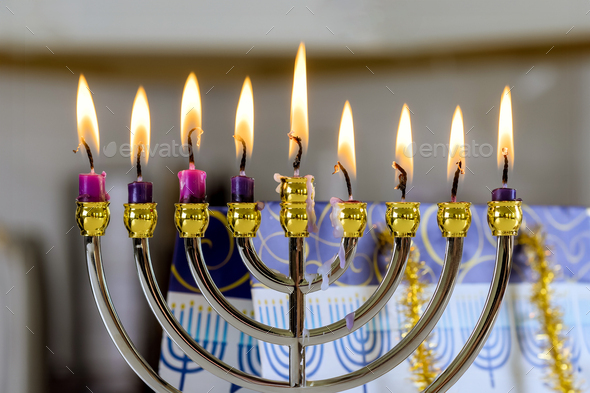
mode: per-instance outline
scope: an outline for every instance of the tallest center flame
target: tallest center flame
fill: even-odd
[[[308,113],[307,88],[306,67],[306,55],[305,46],[302,42],[299,47],[295,62],[294,77],[291,106],[291,126],[290,130],[294,136],[301,137],[303,149],[304,154],[307,150],[309,136]],[[292,159],[296,156],[298,149],[298,145],[294,140],[290,140],[289,151],[289,158]]]

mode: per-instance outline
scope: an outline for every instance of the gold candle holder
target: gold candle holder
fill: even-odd
[[[487,218],[489,226],[492,231],[493,236],[516,236],[522,221],[522,208],[521,210],[522,201],[490,201],[488,204]]]
[[[437,222],[443,237],[465,237],[470,226],[472,217],[470,209],[471,203],[469,202],[445,202],[438,204]]]
[[[338,218],[343,228],[343,237],[362,237],[367,223],[367,213],[366,208],[367,204],[362,202],[343,202],[337,204],[338,208]]]
[[[308,197],[307,178],[303,177],[285,177],[281,179],[281,205],[280,222],[286,237],[309,237],[307,229],[308,223],[307,203],[306,202]],[[312,177],[311,181],[312,185],[314,181]],[[311,198],[315,196],[312,193]]]
[[[82,202],[76,201],[76,220],[82,236],[103,236],[110,221],[110,213],[109,206],[110,202],[107,201],[103,202]]]
[[[203,237],[209,223],[209,214],[208,203],[175,203],[175,224],[181,238],[190,238]]]
[[[386,223],[394,237],[415,237],[420,221],[419,202],[386,202]]]
[[[152,238],[156,226],[158,217],[156,207],[157,203],[128,203],[123,205],[125,206],[123,218],[125,226],[128,231],[130,238]]]
[[[255,237],[258,230],[261,224],[261,213],[258,208],[257,203],[228,203],[227,219],[229,227],[234,237],[244,237],[248,238]]]

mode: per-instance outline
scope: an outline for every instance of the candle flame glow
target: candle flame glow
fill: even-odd
[[[130,130],[130,144],[132,148],[131,163],[135,165],[137,158],[137,154],[139,145],[142,145],[142,157],[144,162],[147,163],[149,158],[150,132],[150,116],[148,100],[144,89],[141,85],[136,94],[132,110]]]
[[[408,182],[411,182],[413,174],[413,157],[414,153],[413,151],[412,134],[410,113],[408,105],[404,104],[401,114],[396,139],[395,160],[407,173]]]
[[[499,168],[504,167],[504,159],[503,150],[507,148],[507,155],[510,168],[513,168],[514,162],[514,152],[513,129],[511,97],[510,88],[506,86],[503,92],[501,100],[499,119],[497,163]]]
[[[304,43],[301,43],[299,47],[295,62],[293,88],[292,92],[290,130],[296,136],[302,139],[303,152],[305,153],[307,150],[309,136],[308,113],[307,90],[306,65],[306,53]],[[298,151],[298,145],[294,140],[290,140],[289,145],[289,158],[293,159],[296,155]]]
[[[459,106],[457,106],[453,116],[450,136],[448,160],[447,171],[447,178],[451,180],[457,168],[457,164],[460,160],[464,171],[466,167],[465,154],[464,129],[462,112]]]
[[[247,155],[248,159],[251,156],[253,147],[254,118],[253,90],[251,81],[249,77],[246,77],[241,92],[236,114],[235,131],[234,135],[242,138],[246,142]],[[236,139],[236,156],[239,158],[242,154],[242,144]]]
[[[91,92],[84,76],[80,74],[77,96],[77,128],[79,141],[82,137],[91,147],[94,143],[94,147],[98,150],[100,149],[99,136],[99,130],[96,112],[92,97],[92,92]]]
[[[200,92],[198,82],[195,74],[191,72],[186,81],[183,92],[181,107],[181,119],[180,124],[181,144],[184,145],[188,143],[188,133],[192,128],[202,128],[202,110]],[[197,148],[200,146],[200,136],[195,144]],[[200,132],[195,132],[194,135],[200,135]]]
[[[340,126],[338,141],[338,161],[340,161],[349,174],[352,180],[356,178],[356,167],[355,144],[353,118],[351,107],[348,101],[346,101],[343,110]]]

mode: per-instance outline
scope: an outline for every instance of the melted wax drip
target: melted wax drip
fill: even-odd
[[[323,266],[318,267],[317,272],[318,275],[319,273],[322,277],[322,282],[321,289],[322,291],[326,291],[328,289],[329,285],[329,277],[331,270],[331,263],[330,261],[326,261],[326,262],[321,265]]]
[[[330,203],[332,207],[332,211],[330,215],[331,222],[334,229],[333,234],[335,238],[342,238],[344,230],[338,218],[341,211],[341,209],[337,204],[345,202],[341,199],[333,196],[330,200]],[[344,269],[346,262],[346,255],[342,241],[339,247],[338,256],[340,260],[340,267]]]
[[[346,324],[347,329],[350,331],[352,330],[354,324],[355,316],[355,312],[353,311],[345,316]]]

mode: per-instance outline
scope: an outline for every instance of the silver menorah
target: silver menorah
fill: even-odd
[[[255,320],[236,309],[222,294],[210,276],[201,249],[201,239],[207,227],[209,218],[208,203],[176,203],[175,224],[182,238],[192,274],[203,296],[215,311],[229,324],[255,339],[289,348],[289,381],[277,381],[246,373],[227,364],[206,349],[186,331],[168,306],[157,284],[151,262],[148,238],[152,237],[157,220],[156,203],[125,204],[124,221],[130,236],[141,286],[152,311],[167,335],[199,367],[235,385],[262,392],[307,391],[336,392],[361,386],[389,372],[411,355],[432,331],[443,314],[453,292],[462,257],[463,243],[471,222],[470,202],[439,203],[437,221],[447,243],[443,268],[433,295],[416,325],[391,349],[362,367],[338,377],[321,380],[306,380],[306,347],[332,342],[351,334],[367,324],[382,310],[393,295],[402,278],[413,237],[420,222],[419,202],[388,202],[385,220],[394,237],[394,247],[385,276],[373,294],[355,311],[352,325],[343,318],[325,326],[304,330],[305,312],[305,296],[319,290],[324,278],[319,273],[311,278],[305,274],[304,240],[308,235],[308,190],[305,177],[281,178],[281,223],[289,242],[289,275],[283,275],[268,268],[255,251],[252,241],[261,223],[261,215],[256,203],[228,203],[228,222],[235,238],[240,255],[251,274],[268,288],[289,295],[288,329],[276,328]],[[490,289],[481,314],[465,345],[447,367],[423,392],[444,392],[457,382],[477,357],[493,327],[507,287],[512,261],[513,241],[522,220],[521,201],[496,201],[488,203],[488,223],[497,241],[496,261]],[[110,218],[109,202],[77,202],[76,218],[84,239],[89,278],[97,307],[112,340],[129,365],[146,384],[159,393],[180,392],[156,373],[139,354],[120,321],[110,296],[102,264],[100,236],[104,234]],[[342,265],[337,255],[332,262],[327,278],[331,284],[338,280],[354,259],[358,238],[362,236],[366,223],[366,204],[358,202],[344,202],[337,205],[339,221],[343,230],[342,246],[346,260]]]

